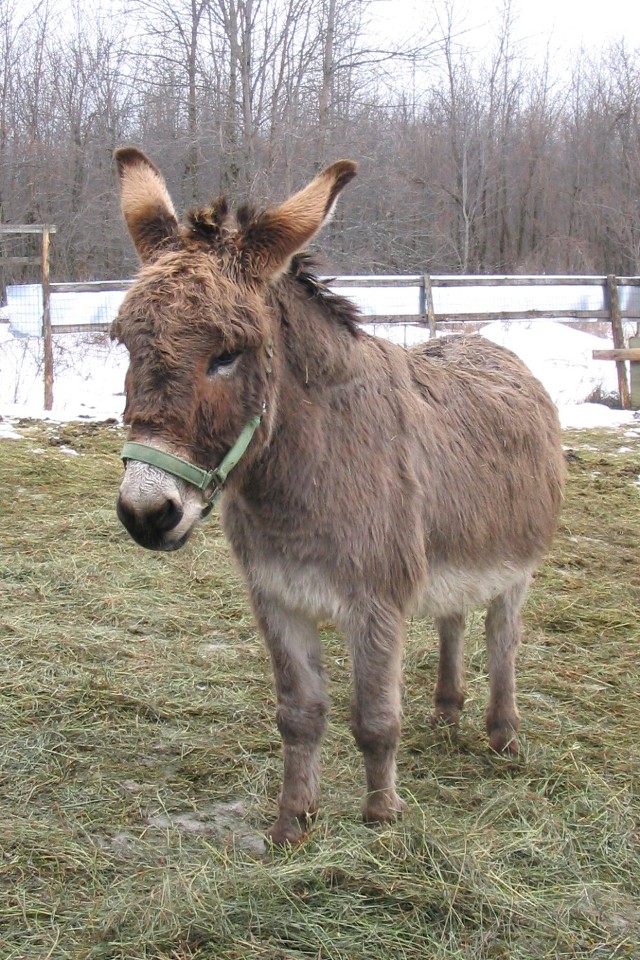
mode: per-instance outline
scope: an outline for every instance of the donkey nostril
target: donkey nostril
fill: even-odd
[[[183,516],[183,509],[171,499],[167,499],[163,505],[156,510],[148,514],[147,519],[147,523],[158,531],[166,532],[176,527],[180,522]]]
[[[116,509],[118,518],[125,528],[130,532],[136,527],[136,517],[134,511],[126,504],[120,495],[117,500]]]
[[[158,535],[169,531],[176,527],[180,522],[183,516],[183,511],[181,505],[168,498],[158,506],[145,510],[136,509],[120,494],[117,503],[117,514],[121,522],[130,534],[139,541],[153,539]]]

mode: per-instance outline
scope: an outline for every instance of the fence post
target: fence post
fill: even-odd
[[[430,334],[430,338],[436,337],[436,323],[433,300],[433,295],[431,283],[431,279],[429,274],[423,274],[423,293],[425,302],[424,309],[420,308],[422,313],[426,313],[428,321]]]
[[[606,282],[612,329],[613,344],[615,349],[625,349],[625,344],[619,302],[617,280],[615,276],[607,275]],[[630,409],[630,396],[625,361],[616,361],[620,401],[622,409]]]
[[[636,410],[640,409],[640,362],[636,361],[630,361],[630,392],[631,408]],[[640,336],[633,336],[629,338],[629,348],[640,348]]]
[[[54,376],[53,365],[52,335],[51,322],[50,299],[49,262],[50,231],[48,225],[44,225],[42,231],[42,287],[43,309],[43,326],[42,330],[44,353],[44,409],[49,412],[53,406],[53,380]]]

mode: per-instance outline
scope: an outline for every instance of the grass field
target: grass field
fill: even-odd
[[[117,455],[123,437],[114,426],[21,424],[24,441],[0,441],[1,536],[0,540],[0,954],[1,960],[241,960],[445,960],[640,957],[640,486],[640,439],[609,433],[566,435],[571,480],[559,535],[529,599],[518,678],[524,753],[515,763],[489,753],[483,727],[486,683],[481,616],[471,618],[468,648],[468,705],[458,734],[432,730],[429,724],[437,647],[429,623],[413,621],[406,653],[405,726],[399,760],[399,784],[410,813],[393,828],[368,829],[359,822],[363,769],[348,731],[349,675],[341,639],[326,630],[326,656],[333,706],[323,757],[323,806],[315,828],[301,847],[286,852],[265,846],[262,832],[274,817],[281,764],[269,664],[253,624],[243,589],[213,516],[185,550],[165,557],[137,549],[118,525],[113,508],[121,468]]]

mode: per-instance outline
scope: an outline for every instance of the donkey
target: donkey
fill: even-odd
[[[277,702],[276,719],[283,743],[284,773],[278,816],[269,833],[275,843],[299,841],[319,804],[319,750],[328,707],[318,630],[320,621],[331,620],[345,635],[352,663],[352,732],[363,755],[366,774],[365,822],[390,821],[406,807],[394,787],[401,720],[401,663],[406,616],[418,611],[431,612],[441,641],[433,722],[456,725],[464,703],[464,616],[473,608],[485,608],[490,692],[485,722],[492,750],[516,754],[519,719],[515,697],[515,664],[522,606],[532,573],[550,544],[561,503],[564,471],[557,412],[543,387],[513,354],[476,335],[443,337],[408,350],[362,331],[354,305],[331,292],[316,276],[305,248],[329,217],[339,194],[357,172],[353,161],[336,161],[286,202],[258,213],[246,206],[232,216],[223,197],[191,213],[180,226],[160,171],[136,148],[115,151],[124,219],[143,264],[114,322],[113,333],[130,351],[124,419],[131,429],[116,512],[133,539],[150,550],[180,549],[219,493],[223,528],[245,577],[255,616],[271,657]]]

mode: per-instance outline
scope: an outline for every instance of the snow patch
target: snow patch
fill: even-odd
[[[484,326],[480,331],[482,336],[513,351],[521,358],[546,387],[557,406],[583,404],[597,393],[605,396],[617,393],[617,378],[615,364],[608,361],[597,361],[592,359],[592,350],[610,348],[611,341],[549,320],[530,321],[497,321]]]
[[[14,439],[18,440],[25,438],[15,430],[12,421],[0,418],[0,439]]]
[[[601,404],[591,403],[561,405],[558,407],[561,425],[563,429],[616,428],[624,426],[637,421],[637,413],[632,411],[615,410]]]
[[[44,412],[42,342],[37,338],[13,337],[5,323],[0,323],[0,415],[6,419],[0,424],[0,437],[20,439],[11,419],[30,418],[60,422],[72,420],[121,420],[124,404],[124,380],[128,362],[127,349],[105,337],[92,334],[57,334],[54,338],[54,364],[53,411]],[[595,395],[608,395],[617,393],[616,369],[614,363],[592,360],[592,350],[610,346],[610,341],[549,320],[497,321],[482,327],[481,335],[510,349],[519,356],[542,382],[559,408],[563,428],[628,427],[625,437],[640,437],[638,413],[615,410],[587,400]],[[428,331],[423,326],[383,325],[375,324],[375,333],[409,344],[428,339]],[[373,331],[372,324],[364,327]]]

